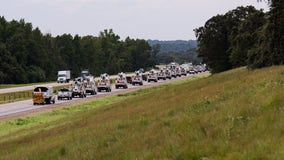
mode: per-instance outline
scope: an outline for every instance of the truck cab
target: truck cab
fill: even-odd
[[[166,74],[165,69],[161,69],[159,73],[158,74],[158,80],[162,79],[165,80],[166,80],[167,76],[166,78]]]
[[[75,79],[72,85],[72,98],[77,97],[75,96],[80,96],[78,97],[82,98],[86,97],[86,89],[83,83],[83,81],[82,77],[79,77]]]
[[[69,83],[71,77],[70,72],[70,70],[64,70],[62,71],[58,71],[58,75],[57,82],[60,83]]]
[[[142,85],[143,85],[143,81],[141,73],[138,71],[136,71],[134,76],[132,78],[132,84],[133,86],[137,84]]]
[[[81,71],[81,77],[86,78],[84,77],[90,76],[90,73],[88,69],[85,69]]]
[[[84,84],[86,89],[86,93],[91,93],[89,94],[93,95],[97,94],[96,90],[96,86],[95,81],[93,76],[85,76],[84,80],[83,81]]]
[[[123,87],[121,88],[127,89],[128,88],[127,84],[127,80],[125,75],[122,71],[121,73],[119,73],[115,82],[115,88],[117,89]]]
[[[101,76],[99,80],[98,81],[98,87],[97,85],[98,92],[102,92],[100,91],[105,90],[107,92],[111,92],[111,85],[109,75],[106,73],[102,74],[101,75]]]
[[[155,70],[151,70],[148,75],[148,82],[155,81],[153,82],[157,82],[158,81],[158,77],[156,71]]]

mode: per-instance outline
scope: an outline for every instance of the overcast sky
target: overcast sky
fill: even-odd
[[[254,5],[257,9],[264,8],[267,10],[267,4],[263,3],[257,3],[257,0],[0,0],[0,15],[5,17],[9,21],[13,19],[18,20],[22,18],[27,22],[31,22],[34,27],[39,27],[43,33],[50,33],[54,36],[69,33],[73,35],[78,34],[81,36],[90,35],[96,36],[105,29],[111,29],[123,39],[128,36],[132,38],[167,40],[175,40],[180,39],[184,40],[195,39],[193,29],[202,26],[210,18],[218,14],[223,14],[230,10],[240,6]]]

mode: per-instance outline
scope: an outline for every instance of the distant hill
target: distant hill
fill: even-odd
[[[191,63],[198,64],[202,62],[202,59],[197,56],[196,47],[197,49],[197,41],[195,40],[187,40],[189,41],[182,40],[166,41],[152,40],[148,40],[149,45],[152,46],[156,45],[160,45],[159,50],[156,56],[156,63],[161,64],[166,64],[174,61],[180,63],[193,62]]]
[[[178,40],[168,41],[152,40],[148,40],[148,43],[152,46],[158,44],[160,44],[161,48],[160,49],[161,52],[176,52],[187,51],[194,48],[194,50],[197,46],[197,41],[195,40],[187,40],[189,41],[183,40]]]

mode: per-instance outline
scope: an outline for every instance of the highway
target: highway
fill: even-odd
[[[38,86],[36,85],[32,85],[28,86],[16,87],[10,88],[0,89],[0,94],[2,94],[16,92],[31,90],[33,90],[35,86]],[[55,83],[50,83],[42,84],[45,86],[51,86],[53,87],[60,86],[68,84],[72,84],[72,81],[68,82],[70,83],[59,83],[53,82]],[[118,77],[116,76],[118,75],[113,75],[109,77],[112,79]],[[131,76],[135,74],[130,73],[132,74],[127,74],[127,76]],[[95,78],[96,80],[100,78],[98,77]]]
[[[189,76],[184,76],[176,78],[172,78],[171,80],[160,80],[157,82],[150,82],[143,81],[143,85],[141,86],[138,85],[134,86],[130,84],[128,84],[128,89],[115,89],[114,83],[112,86],[112,92],[98,92],[97,95],[89,95],[88,94],[86,98],[74,98],[71,100],[57,100],[57,97],[55,104],[37,105],[33,105],[32,99],[21,101],[11,103],[3,104],[0,105],[0,120],[9,118],[14,117],[20,117],[26,115],[32,114],[33,113],[37,113],[54,109],[59,108],[65,107],[73,104],[85,102],[97,99],[98,98],[104,97],[106,96],[120,94],[135,91],[140,89],[143,88],[151,87],[163,84],[169,82],[186,78],[195,75],[187,75]],[[201,74],[205,74],[209,72],[203,72],[205,73],[201,73]]]

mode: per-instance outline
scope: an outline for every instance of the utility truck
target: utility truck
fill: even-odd
[[[136,71],[134,76],[132,78],[132,84],[133,86],[137,84],[142,85],[143,85],[143,82],[141,73],[138,71]]]
[[[154,81],[155,82],[159,81],[158,80],[157,74],[155,70],[152,69],[149,73],[148,76],[148,82]]]
[[[158,80],[162,79],[165,80],[166,80],[167,76],[166,78],[166,73],[165,69],[161,69],[159,73],[158,74]]]
[[[128,88],[127,81],[125,74],[122,72],[120,73],[119,73],[117,78],[115,82],[115,88],[117,89],[123,87],[121,88],[127,89]]]
[[[100,91],[105,90],[107,92],[111,92],[111,84],[109,76],[107,73],[103,73],[105,74],[101,74],[101,76],[99,80],[98,81],[98,87],[97,85],[98,92],[102,92]]]
[[[39,104],[43,104],[41,105],[55,103],[55,96],[53,92],[53,88],[51,87],[41,86],[37,86],[39,87],[35,87],[33,93],[33,103],[34,105]]]
[[[69,83],[71,77],[70,72],[70,70],[61,70],[63,71],[58,71],[58,75],[57,82],[60,83]]]
[[[81,71],[81,77],[84,78],[88,76],[91,76],[90,73],[88,69],[85,69]]]
[[[96,86],[95,82],[94,77],[89,75],[90,76],[86,76],[83,78],[83,82],[86,89],[86,93],[91,93],[89,94],[93,95],[97,94],[96,90]]]
[[[82,98],[86,97],[86,89],[84,83],[83,85],[83,81],[82,77],[79,77],[75,79],[72,85],[72,96],[73,98],[77,96],[80,96],[78,97]]]

